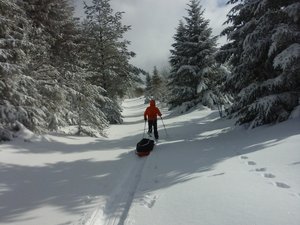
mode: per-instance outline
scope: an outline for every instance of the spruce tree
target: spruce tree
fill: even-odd
[[[227,82],[227,87],[235,96],[235,101],[229,112],[238,119],[239,124],[248,124],[252,127],[258,126],[263,124],[286,120],[294,109],[299,105],[299,90],[300,86],[299,81],[299,60],[300,56],[299,31],[299,17],[300,5],[297,0],[285,1],[269,1],[271,0],[262,1],[256,0],[240,1],[233,0],[228,3],[236,4],[228,15],[227,22],[232,24],[221,33],[227,36],[230,42],[222,47],[218,58],[224,61],[228,60],[232,67],[232,73]]]
[[[145,89],[144,94],[146,101],[145,103],[149,103],[150,99],[153,97],[152,86],[152,79],[149,73],[146,74]]]
[[[103,130],[107,125],[107,120],[101,109],[101,105],[105,102],[102,95],[103,89],[92,84],[88,80],[90,73],[83,68],[85,64],[81,58],[84,38],[78,22],[73,16],[73,10],[68,0],[47,0],[42,2],[35,0],[28,0],[28,14],[32,20],[35,26],[35,30],[40,32],[32,37],[38,47],[44,42],[42,49],[48,53],[41,57],[42,63],[42,67],[35,67],[34,73],[38,74],[39,82],[40,83],[39,90],[44,97],[43,105],[47,110],[49,129],[55,129],[59,126],[74,125],[79,125],[78,133],[86,132],[90,135],[95,135],[94,131],[85,129],[89,127],[103,135]],[[34,66],[36,61],[32,60]],[[36,52],[40,52],[39,47]]]
[[[184,102],[187,101],[183,98],[182,97],[182,93],[184,92],[183,88],[182,77],[177,73],[181,66],[184,58],[184,44],[186,40],[185,28],[184,25],[183,21],[180,20],[179,24],[177,28],[176,33],[174,36],[175,43],[172,44],[173,49],[170,50],[171,53],[170,60],[171,69],[169,77],[168,86],[170,94],[169,99],[169,103],[171,106],[171,108],[180,105]]]
[[[105,98],[101,94],[103,90],[85,81],[87,74],[82,67],[82,63],[80,59],[80,34],[73,16],[72,9],[67,1],[51,0],[40,1],[36,0],[26,0],[22,1],[0,1],[1,19],[4,23],[0,23],[1,52],[5,54],[0,56],[0,91],[1,95],[0,100],[0,127],[9,126],[18,121],[31,130],[37,132],[44,132],[49,129],[56,130],[58,126],[75,125],[79,123],[95,128],[101,134],[107,123],[105,117],[100,109],[99,102],[103,102]],[[81,110],[73,106],[81,106]],[[78,113],[84,109],[84,113]]]
[[[39,108],[37,110],[40,116],[34,118],[37,124],[36,129],[41,132],[45,132],[49,129],[57,129],[57,125],[66,125],[65,120],[58,115],[57,116],[60,106],[67,106],[64,95],[64,91],[58,81],[61,80],[61,74],[55,59],[55,55],[52,51],[55,45],[55,43],[61,35],[61,23],[65,23],[65,18],[63,18],[65,11],[64,1],[46,0],[47,1],[28,0],[24,0],[24,8],[27,17],[31,25],[31,29],[28,34],[31,44],[26,51],[28,56],[26,74],[35,80],[36,88],[38,93],[35,97],[39,104]]]
[[[163,93],[162,95],[163,87],[163,81],[160,75],[159,74],[159,73],[156,66],[155,66],[153,71],[152,82],[152,86],[153,98],[158,101],[161,101],[163,96],[162,97]]]
[[[168,78],[170,75],[170,69],[166,67],[160,70],[161,80],[162,81],[161,86],[161,97],[160,101],[163,103],[168,103],[169,99],[170,99],[169,96],[170,96],[169,89],[167,85],[168,85]]]
[[[113,13],[109,0],[93,0],[91,6],[85,5],[85,12],[87,17],[83,25],[85,30],[86,38],[85,58],[87,62],[87,69],[94,72],[90,80],[92,84],[103,87],[105,90],[105,96],[111,99],[111,103],[107,103],[103,109],[107,117],[111,123],[118,123],[122,122],[121,115],[121,110],[118,99],[119,97],[123,97],[130,86],[136,79],[137,75],[135,68],[129,64],[129,59],[135,55],[133,52],[128,51],[129,41],[123,39],[123,34],[130,29],[130,26],[126,26],[121,24],[122,14],[121,12]]]
[[[191,0],[188,6],[188,16],[184,17],[185,23],[180,21],[177,31],[174,37],[175,42],[172,46],[170,61],[171,67],[171,73],[169,79],[168,86],[170,90],[170,98],[169,103],[172,108],[186,102],[190,102],[193,105],[201,102],[210,107],[217,103],[217,97],[214,84],[217,78],[216,63],[214,58],[214,54],[216,50],[216,37],[212,37],[212,31],[209,27],[209,21],[203,18],[204,11],[198,0]]]
[[[6,1],[0,0],[0,51],[0,127],[8,129],[11,128],[14,123],[18,121],[22,123],[29,128],[34,130],[36,127],[36,119],[40,114],[37,107],[38,103],[35,97],[37,97],[35,80],[26,75],[27,63],[28,57],[25,50],[31,46],[28,36],[30,29],[30,25],[23,7],[23,2],[19,1]]]

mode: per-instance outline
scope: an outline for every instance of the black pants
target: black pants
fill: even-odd
[[[148,132],[151,133],[152,133],[152,126],[154,129],[154,135],[155,139],[158,139],[159,138],[157,128],[157,120],[148,120]]]

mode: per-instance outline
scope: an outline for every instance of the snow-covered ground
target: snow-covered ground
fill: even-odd
[[[0,144],[0,224],[29,225],[65,225],[69,224],[96,225],[300,225],[300,119],[294,119],[272,126],[266,126],[247,131],[240,127],[235,127],[233,121],[220,119],[217,112],[202,108],[177,116],[163,110],[168,138],[159,120],[159,131],[161,139],[149,157],[139,158],[134,154],[135,145],[142,138],[144,129],[143,113],[145,106],[142,98],[125,100],[124,105],[125,124],[112,126],[108,131],[109,138],[95,138],[60,135],[46,135],[41,137],[25,132],[13,141]]]

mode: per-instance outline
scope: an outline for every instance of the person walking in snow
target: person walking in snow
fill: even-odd
[[[157,127],[157,116],[159,116],[161,117],[162,115],[160,111],[156,106],[155,104],[155,100],[151,99],[153,100],[150,100],[150,106],[147,107],[144,113],[144,116],[145,124],[148,119],[148,135],[151,135],[152,133],[152,127],[154,130],[154,135],[155,139],[158,139],[159,137]]]

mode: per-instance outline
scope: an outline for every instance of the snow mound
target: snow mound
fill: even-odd
[[[16,137],[22,139],[26,142],[36,142],[41,140],[43,138],[39,135],[35,134],[24,126],[24,125],[19,122],[16,122],[15,129],[18,132],[14,133],[15,138]]]
[[[300,106],[299,106],[295,108],[292,112],[290,116],[290,119],[293,119],[300,118]]]

